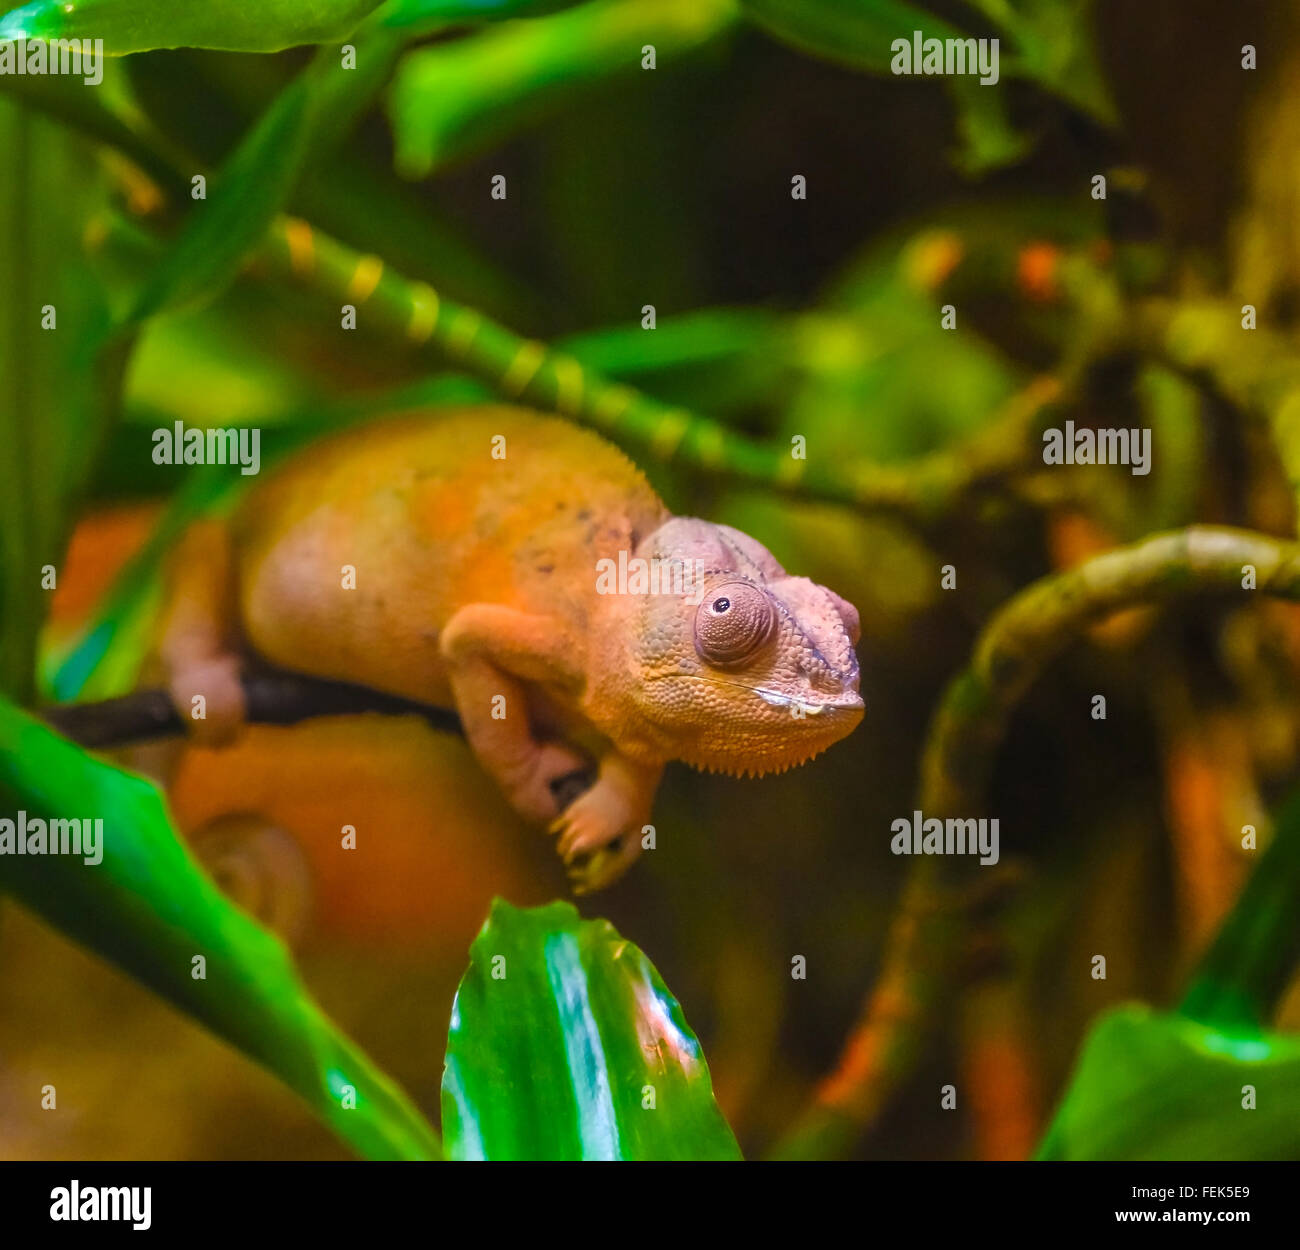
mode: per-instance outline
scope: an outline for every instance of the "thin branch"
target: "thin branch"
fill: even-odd
[[[420,717],[436,731],[464,735],[460,717],[453,711],[347,683],[324,681],[285,672],[261,672],[241,677],[248,724],[291,726],[316,717],[373,714]],[[165,690],[145,688],[111,700],[52,706],[40,713],[48,725],[83,747],[105,749],[184,735],[185,724]],[[595,782],[594,766],[553,779],[549,786],[561,811]]]
[[[373,713],[420,716],[439,732],[464,733],[456,713],[358,686],[278,673],[246,676],[242,679],[248,723],[285,726],[316,717]],[[42,710],[43,719],[66,737],[87,748],[107,748],[184,735],[185,725],[164,689],[145,689],[106,701],[53,706]]]
[[[1022,696],[1053,660],[1091,624],[1117,610],[1196,593],[1266,594],[1300,600],[1300,544],[1280,541],[1255,532],[1217,527],[1193,527],[1141,540],[1034,583],[1005,604],[981,632],[968,667],[949,686],[932,721],[922,763],[918,808],[928,817],[977,817],[984,811],[990,775],[1010,717]],[[950,978],[961,922],[960,896],[939,872],[937,859],[923,856],[912,865],[887,942],[880,974],[833,1073],[821,1083],[810,1106],[774,1153],[782,1157],[824,1157],[838,1155],[874,1123],[889,1097],[915,1067],[927,1025]],[[1253,568],[1256,591],[1243,588],[1246,566]]]

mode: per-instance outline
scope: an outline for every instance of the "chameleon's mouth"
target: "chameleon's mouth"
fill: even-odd
[[[790,708],[791,714],[799,717],[814,716],[842,711],[857,711],[864,710],[866,704],[856,691],[847,691],[835,698],[824,700],[808,700],[760,687],[754,687],[753,692],[766,703],[775,707]]]

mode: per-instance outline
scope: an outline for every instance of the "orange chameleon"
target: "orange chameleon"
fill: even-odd
[[[191,529],[176,552],[160,647],[171,696],[196,740],[211,746],[231,741],[245,717],[240,671],[250,654],[305,675],[356,683],[458,711],[473,753],[524,819],[550,826],[578,892],[602,888],[635,860],[664,764],[675,758],[698,768],[756,775],[800,764],[848,734],[860,721],[857,611],[832,591],[785,572],[764,546],[733,528],[669,514],[636,467],[619,450],[588,430],[522,409],[483,406],[379,421],[317,442],[255,487],[229,520],[204,521]],[[552,785],[595,760],[595,784],[560,812]],[[637,578],[607,576],[618,567],[685,569],[688,575],[638,594]]]

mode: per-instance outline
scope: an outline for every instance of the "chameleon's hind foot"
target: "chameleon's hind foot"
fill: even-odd
[[[230,745],[246,721],[247,709],[240,673],[240,661],[235,655],[220,655],[181,666],[174,671],[168,684],[171,700],[184,725],[188,737],[200,746],[217,747]]]

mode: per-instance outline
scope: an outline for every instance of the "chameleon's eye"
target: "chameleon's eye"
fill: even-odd
[[[747,583],[734,583],[721,588],[697,610],[695,626],[695,645],[700,657],[713,665],[723,667],[742,663],[754,655],[771,637],[776,623],[776,613],[769,597],[756,587]]]

